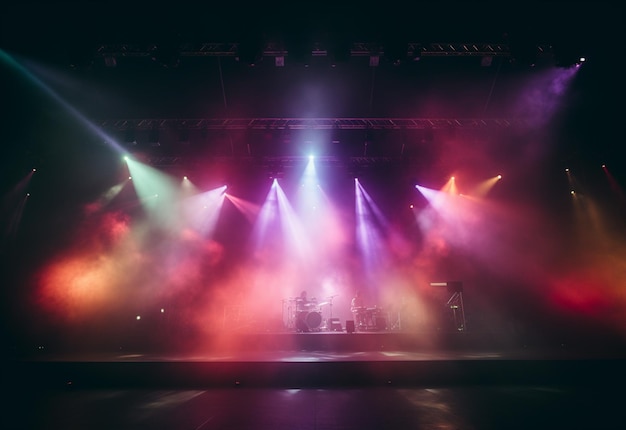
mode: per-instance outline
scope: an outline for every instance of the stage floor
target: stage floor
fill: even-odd
[[[567,344],[560,339],[533,343],[491,342],[484,336],[454,333],[426,344],[422,337],[400,333],[249,333],[227,344],[216,342],[194,349],[151,348],[113,351],[54,351],[33,349],[30,353],[15,355],[4,366],[6,392],[2,428],[133,429],[420,429],[622,428],[621,393],[626,377],[624,366],[626,351],[621,343],[595,336]]]

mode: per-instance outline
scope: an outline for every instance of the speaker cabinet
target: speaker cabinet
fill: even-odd
[[[354,333],[355,331],[355,324],[354,320],[347,320],[346,323],[346,329],[347,333]]]
[[[342,331],[342,326],[340,321],[339,318],[329,318],[327,324],[328,329],[331,331]]]

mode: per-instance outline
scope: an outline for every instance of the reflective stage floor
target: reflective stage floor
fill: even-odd
[[[55,351],[35,350],[12,355],[4,367],[6,396],[0,427],[4,429],[289,429],[504,429],[550,428],[585,429],[623,428],[621,409],[626,375],[624,364],[626,353],[621,340],[595,336],[579,339],[553,339],[540,342],[503,342],[468,333],[455,333],[427,343],[412,335],[400,333],[343,333],[276,333],[238,335],[240,339],[225,346],[180,351],[153,347],[142,350],[93,351]]]

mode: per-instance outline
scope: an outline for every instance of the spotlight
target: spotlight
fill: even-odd
[[[115,56],[111,55],[105,55],[104,58],[104,62],[106,67],[112,68],[116,67],[117,64]]]
[[[411,203],[409,206],[410,209],[413,209],[414,207],[413,203],[412,205]]]
[[[569,168],[567,168],[566,167],[565,172],[569,172]]]
[[[32,171],[35,172],[36,172],[36,168],[33,168]],[[604,168],[604,165],[603,166]]]
[[[573,195],[575,195],[575,191],[573,190],[571,190],[570,194]]]
[[[500,175],[497,175],[498,180],[499,179],[502,179],[502,175],[498,174]]]
[[[186,176],[183,177],[184,180],[188,180],[188,177]]]

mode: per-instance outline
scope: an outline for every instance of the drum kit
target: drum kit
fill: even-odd
[[[330,318],[332,318],[332,301],[335,296],[330,296],[325,301],[318,303],[317,298],[305,299],[300,297],[287,299],[283,300],[284,305],[283,314],[287,327],[295,330],[299,332],[314,332],[323,330],[323,321],[322,312],[325,306],[329,307]]]
[[[337,328],[332,325],[332,301],[335,296],[330,296],[324,301],[318,303],[316,298],[307,299],[300,297],[283,299],[283,317],[286,327],[297,332],[308,332],[337,331]],[[388,329],[388,316],[381,307],[357,307],[351,309],[354,317],[356,331],[383,331]],[[327,316],[327,320],[322,316]],[[326,320],[328,324],[324,324]]]

